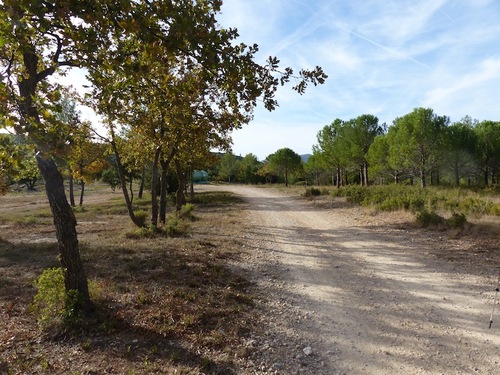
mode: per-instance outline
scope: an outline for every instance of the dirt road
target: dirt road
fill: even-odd
[[[248,345],[256,347],[255,361],[262,361],[262,373],[353,374],[500,374],[500,307],[495,315],[492,328],[488,329],[496,281],[495,270],[471,271],[428,255],[439,243],[439,234],[431,236],[384,224],[383,219],[366,216],[362,209],[349,209],[349,216],[344,208],[334,206],[326,210],[286,195],[274,189],[239,186],[203,187],[202,189],[230,190],[243,197],[249,203],[244,213],[248,219],[248,230],[242,236],[252,255],[252,272],[262,294],[260,305],[263,311],[263,321],[268,321],[268,330]]]

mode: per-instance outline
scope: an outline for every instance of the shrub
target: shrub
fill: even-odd
[[[321,195],[321,190],[313,187],[310,188],[305,190],[304,196],[306,197],[319,196]]]
[[[64,281],[64,269],[59,267],[45,269],[42,274],[34,283],[37,292],[30,307],[38,317],[38,323],[43,330],[64,324],[74,324],[78,322],[82,319],[81,298],[76,290],[66,291]]]
[[[416,220],[418,224],[419,224],[423,227],[434,226],[438,226],[444,223],[444,219],[434,211],[431,211],[423,210],[419,212],[418,212],[416,216]]]
[[[141,227],[145,227],[147,225],[145,225],[148,214],[149,213],[143,210],[137,210],[139,211],[135,211],[134,214],[138,222],[138,223]]]
[[[196,206],[195,205],[191,203],[188,203],[183,205],[177,215],[180,219],[185,219],[194,220],[195,218],[193,214],[193,212]]]
[[[463,228],[467,222],[467,220],[465,214],[454,213],[451,217],[446,220],[446,224],[451,228],[456,229]]]
[[[350,186],[346,191],[346,193],[347,201],[359,204],[362,204],[366,197],[366,193],[367,189],[363,187],[359,186]]]

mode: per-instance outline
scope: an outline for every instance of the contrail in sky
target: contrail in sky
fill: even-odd
[[[384,50],[391,53],[394,53],[407,59],[410,61],[414,62],[414,63],[427,69],[431,68],[427,65],[419,61],[400,52],[394,49],[387,47],[376,42],[362,35],[357,33],[352,30],[340,25],[336,26],[348,32],[361,39],[366,41],[371,44]]]

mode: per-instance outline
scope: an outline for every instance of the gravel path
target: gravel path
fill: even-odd
[[[252,353],[248,373],[271,374],[500,374],[500,316],[496,315],[492,329],[488,329],[496,279],[492,279],[492,270],[483,274],[462,269],[451,263],[428,255],[439,239],[423,235],[411,238],[417,233],[377,223],[377,218],[366,218],[362,210],[347,210],[342,207],[322,210],[312,204],[286,195],[275,189],[240,186],[210,186],[201,189],[231,190],[249,202],[244,213],[248,219],[248,230],[243,234],[245,243],[251,250],[248,268],[258,286],[258,306],[262,311],[262,322],[268,325],[266,331],[245,343]]]

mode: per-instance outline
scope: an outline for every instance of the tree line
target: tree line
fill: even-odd
[[[281,149],[270,155],[263,161],[258,161],[255,155],[249,154],[242,158],[229,153],[222,156],[217,166],[212,172],[212,177],[223,181],[249,183],[281,182],[287,184],[290,176],[294,183],[325,185],[330,184],[339,187],[351,184],[361,185],[395,183],[420,184],[423,188],[428,185],[475,186],[487,186],[499,184],[500,175],[500,122],[486,120],[482,121],[474,120],[468,116],[452,124],[447,116],[437,116],[431,108],[416,108],[412,112],[395,119],[392,125],[380,124],[376,116],[367,114],[348,120],[336,119],[329,125],[324,126],[317,134],[317,144],[313,146],[313,154],[305,161],[301,163],[300,156],[288,148]]]
[[[347,121],[337,119],[322,129],[317,136],[318,144],[313,147],[313,155],[309,160],[306,168],[316,181],[325,180],[325,174],[332,175],[332,183],[339,187],[351,183],[366,185],[373,183],[403,182],[412,184],[417,180],[423,188],[430,184],[438,185],[445,183],[450,185],[485,186],[498,184],[500,176],[500,122],[486,120],[481,122],[468,117],[451,124],[449,117],[436,115],[431,108],[416,108],[411,112],[395,119],[392,125],[380,124],[377,117],[372,115],[363,115]]]

